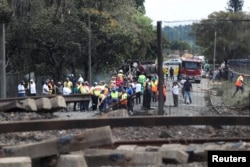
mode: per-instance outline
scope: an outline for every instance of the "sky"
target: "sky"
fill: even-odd
[[[228,6],[227,3],[230,0],[145,0],[146,16],[147,16],[153,20],[153,24],[156,24],[157,21],[162,21],[164,25],[164,23],[171,24],[174,22],[179,21],[196,20],[198,21],[202,19],[207,19],[207,16],[212,13],[216,11],[218,12],[221,11],[227,11],[224,9]],[[244,0],[243,11],[245,11],[250,12],[250,0]]]

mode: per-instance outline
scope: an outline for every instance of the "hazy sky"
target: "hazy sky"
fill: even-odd
[[[227,8],[227,2],[230,0],[145,0],[146,14],[146,16],[150,17],[154,22],[159,21],[176,21],[193,20],[197,20],[206,19],[208,15],[214,12],[215,11],[225,11],[226,6]],[[243,12],[244,11],[250,12],[250,0],[244,0]]]

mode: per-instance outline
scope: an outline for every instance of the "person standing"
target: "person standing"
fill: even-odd
[[[30,79],[29,88],[30,97],[31,96],[36,96],[36,92],[37,94],[36,89],[36,85],[33,79]]]
[[[185,95],[184,97],[184,84],[186,81],[185,77],[182,77],[181,81],[180,82],[181,87],[181,91],[183,99],[184,99]]]
[[[141,102],[141,91],[142,87],[140,83],[136,81],[135,84],[135,88],[136,100],[136,104],[140,104]]]
[[[234,73],[235,72],[231,71],[230,76],[230,81],[233,82],[234,78]]]
[[[157,96],[158,86],[158,82],[154,77],[151,82],[151,86],[152,96],[152,102],[157,102]]]
[[[151,97],[152,99],[151,95],[152,97],[151,86],[148,80],[145,85],[145,90],[143,96],[143,108],[146,109],[150,109],[151,107]]]
[[[192,85],[190,81],[188,80],[190,79],[187,79],[183,86],[184,92],[184,102],[185,104],[189,104],[190,102],[191,105],[192,101],[190,93],[192,90]],[[187,96],[189,98],[189,103],[187,102]]]
[[[240,75],[237,79],[235,83],[236,89],[232,97],[234,97],[239,90],[241,90],[241,93],[245,92],[244,91],[244,86],[243,88],[244,83],[243,79],[244,81],[244,76],[245,75],[241,74]]]
[[[133,102],[134,104],[133,99],[134,91],[131,84],[129,83],[127,86],[126,90],[127,96],[127,105],[128,113],[131,115],[133,115],[133,104],[134,106]]]
[[[171,66],[169,71],[170,75],[170,80],[174,80],[174,70]]]
[[[61,95],[63,94],[63,87],[61,82],[57,82],[56,90],[56,94]]]
[[[127,109],[128,97],[128,93],[127,95],[126,90],[122,89],[121,99],[120,100],[120,104],[119,108],[122,109]]]
[[[43,85],[43,87],[42,94],[45,95],[49,95],[49,91],[48,82],[50,81],[46,80]]]
[[[169,70],[167,66],[166,71],[166,81],[168,81],[168,77],[170,76],[168,76]]]
[[[143,71],[138,77],[138,81],[141,85],[141,93],[144,93],[144,88],[146,81],[146,77]]]
[[[63,85],[63,87],[69,88],[72,92],[73,89],[73,85],[72,81],[70,81],[69,77],[67,77]]]
[[[18,97],[25,97],[26,95],[25,82],[22,80],[18,85]]]
[[[84,80],[81,74],[80,75],[79,73],[77,82],[81,84],[85,81]]]
[[[178,106],[178,102],[179,90],[179,86],[177,82],[173,82],[172,90],[173,100],[174,106],[178,107],[176,106]]]

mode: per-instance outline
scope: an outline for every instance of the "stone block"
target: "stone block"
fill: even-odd
[[[24,110],[29,111],[37,111],[37,108],[36,103],[34,99],[27,98],[19,102],[22,104],[22,105],[24,109]]]
[[[9,158],[0,158],[0,167],[32,167],[31,159],[28,157],[13,157]]]
[[[157,167],[162,165],[162,158],[160,152],[141,152],[131,151],[117,150],[97,149],[87,149],[89,150],[85,150],[85,158],[88,165],[89,166],[93,166],[97,167],[102,166],[125,166],[136,167],[140,166],[143,167],[148,166],[152,166]]]
[[[59,158],[55,167],[87,167],[87,164],[85,160],[84,155],[80,154],[68,154],[66,155],[61,155]]]
[[[43,98],[36,99],[35,101],[37,106],[37,110],[39,111],[40,110],[49,110],[53,107],[52,106],[50,99],[48,98],[43,97]]]
[[[51,103],[53,109],[60,109],[68,107],[66,106],[66,102],[63,96],[56,96],[54,97],[53,97],[50,99]]]
[[[161,152],[162,159],[164,163],[169,163],[184,164],[188,162],[189,157],[188,153],[184,151],[182,146],[180,144],[180,148],[176,147],[175,143],[174,146],[171,146],[171,144],[169,145],[163,145],[159,150],[160,154]]]

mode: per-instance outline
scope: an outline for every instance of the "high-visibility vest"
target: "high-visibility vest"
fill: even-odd
[[[88,88],[84,85],[83,84],[80,88],[80,93],[83,94],[88,94],[88,90],[85,88]]]
[[[237,86],[242,86],[243,84],[243,77],[241,76],[240,75],[237,79],[236,83],[234,84]]]
[[[151,83],[151,88],[152,92],[157,92],[157,89],[158,85],[157,81]]]
[[[103,89],[103,87],[99,85],[98,85],[94,87],[93,91],[93,95],[98,96],[99,96],[101,92]]]
[[[146,76],[142,74],[140,76],[139,74],[138,81],[139,83],[144,84],[146,81]]]
[[[121,99],[121,104],[126,105],[127,105],[127,95],[128,97],[127,93],[123,93]]]
[[[119,93],[118,95],[118,91],[113,92],[112,90],[111,94],[111,98],[114,99],[118,99]]]

